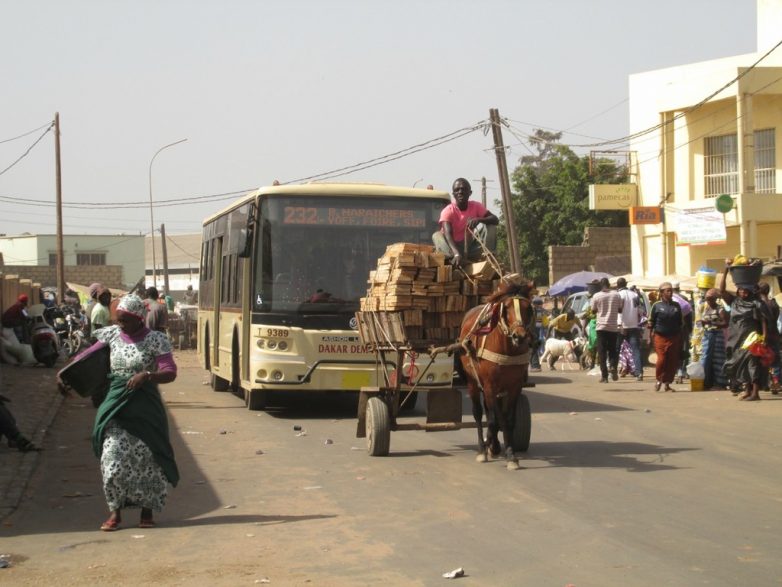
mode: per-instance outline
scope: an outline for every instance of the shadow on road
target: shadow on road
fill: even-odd
[[[525,391],[525,394],[529,397],[532,413],[591,412],[632,411],[631,409],[611,404],[577,399],[543,392]]]
[[[230,524],[244,524],[253,523],[257,525],[272,525],[324,519],[336,518],[336,515],[277,515],[273,516],[255,515],[221,515],[207,517],[169,521],[165,523],[165,527],[175,527],[180,528],[202,526]]]
[[[646,472],[681,469],[681,467],[665,464],[666,456],[687,451],[700,450],[699,448],[674,448],[633,442],[583,441],[533,443],[525,458],[529,460],[543,460],[553,467],[606,468],[623,469],[629,472]]]

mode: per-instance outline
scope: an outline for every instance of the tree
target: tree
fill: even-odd
[[[511,197],[519,247],[519,256],[523,274],[541,284],[548,282],[548,245],[581,245],[586,226],[628,226],[627,213],[622,211],[591,211],[588,206],[589,183],[627,183],[627,169],[610,159],[601,159],[593,163],[593,172],[590,176],[588,156],[579,157],[568,147],[559,143],[562,134],[536,130],[530,142],[537,152],[523,157],[511,175],[512,189]],[[508,259],[508,246],[505,223],[501,223],[498,240],[498,251],[503,261]]]

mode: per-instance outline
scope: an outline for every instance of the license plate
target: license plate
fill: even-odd
[[[366,387],[371,385],[371,373],[365,372],[349,372],[342,375],[342,387],[346,389],[359,389],[362,387]]]

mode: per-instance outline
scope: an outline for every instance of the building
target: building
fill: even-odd
[[[188,285],[192,285],[196,291],[199,287],[199,269],[202,237],[200,233],[175,235],[166,234],[165,251],[164,257],[161,237],[157,234],[154,241],[155,249],[154,259],[156,266],[156,281],[153,277],[153,265],[152,240],[148,235],[144,240],[146,267],[145,275],[147,287],[154,285],[161,291],[165,286],[164,273],[164,258],[167,262],[170,294],[179,299],[181,293],[185,291]]]
[[[673,274],[693,275],[702,265],[721,270],[725,258],[740,252],[750,257],[775,258],[782,257],[782,176],[779,151],[776,147],[782,126],[782,44],[782,0],[757,0],[758,52],[631,75],[629,82],[630,125],[631,148],[637,158],[638,207],[663,208],[662,222],[632,225],[631,246],[633,273],[650,276]],[[722,206],[733,204],[732,209],[724,215],[715,209],[718,198]]]
[[[124,289],[132,287],[144,274],[144,237],[140,235],[63,235],[65,280],[77,283],[91,283],[98,280],[109,286]],[[57,236],[48,234],[22,234],[11,236],[0,236],[0,252],[4,261],[6,273],[19,270],[41,282],[41,285],[56,286]]]

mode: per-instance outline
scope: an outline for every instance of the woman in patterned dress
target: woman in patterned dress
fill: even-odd
[[[93,451],[100,458],[104,492],[111,513],[100,529],[104,531],[117,531],[122,521],[121,510],[125,508],[141,508],[139,528],[154,528],[153,511],[162,511],[167,493],[167,482],[176,487],[179,477],[168,433],[168,421],[157,385],[174,381],[177,372],[169,339],[162,333],[150,330],[144,324],[145,306],[142,300],[133,294],[121,298],[117,308],[117,325],[107,327],[96,333],[99,345],[110,346],[111,386],[97,413],[93,433]]]

